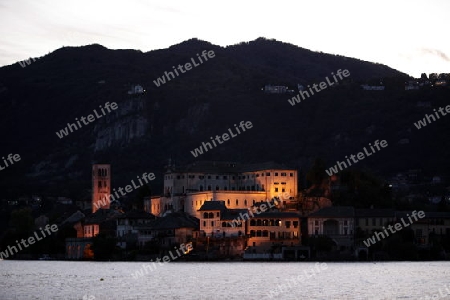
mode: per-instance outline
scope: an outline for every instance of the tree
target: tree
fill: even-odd
[[[320,185],[326,177],[325,168],[325,164],[323,160],[319,158],[316,158],[313,165],[309,171],[307,172],[306,177],[307,180],[310,185]]]

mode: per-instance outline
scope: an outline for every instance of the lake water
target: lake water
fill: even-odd
[[[450,262],[341,263],[328,263],[320,265],[313,262],[292,262],[288,263],[274,262],[238,262],[198,263],[184,262],[155,265],[151,271],[136,278],[132,274],[142,269],[143,264],[151,267],[150,263],[134,262],[80,262],[58,261],[0,261],[0,300],[21,299],[76,299],[80,300],[147,299],[270,299],[269,294],[275,299],[420,299],[421,297],[437,295],[435,299],[450,299]]]

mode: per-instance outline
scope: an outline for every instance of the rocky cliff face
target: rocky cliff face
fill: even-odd
[[[95,138],[94,145],[94,150],[95,152],[104,150],[112,146],[119,145],[127,145],[134,139],[142,137],[146,135],[150,123],[145,115],[145,99],[141,96],[133,97],[117,104],[121,108],[114,111],[106,118],[95,126],[94,131]]]

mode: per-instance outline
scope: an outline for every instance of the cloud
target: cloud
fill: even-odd
[[[422,48],[421,51],[424,54],[429,54],[437,56],[444,60],[448,62],[450,62],[450,59],[445,53],[441,51],[436,49],[432,49]]]

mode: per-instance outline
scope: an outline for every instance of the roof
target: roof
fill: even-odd
[[[273,162],[266,162],[255,164],[243,164],[235,162],[217,161],[200,161],[184,166],[170,166],[166,173],[203,173],[222,174],[227,173],[231,174],[235,174],[247,172],[253,172],[257,171],[273,169],[286,170],[296,170],[295,168],[287,167],[284,165]]]
[[[133,209],[125,213],[118,217],[120,219],[154,219],[156,218],[153,214],[140,210]]]
[[[449,218],[450,220],[450,212],[424,212],[425,216],[424,219],[429,218]],[[395,213],[397,218],[407,218],[407,214],[410,214],[408,215],[412,216],[412,211],[396,211]],[[421,210],[416,210],[416,215]]]
[[[353,207],[349,206],[330,206],[332,207],[327,207],[320,210],[309,215],[308,217],[330,217],[337,218],[342,217],[340,218],[349,217],[354,217],[355,215],[355,211]]]
[[[96,212],[90,215],[85,218],[85,224],[99,224],[110,220],[114,220],[118,218],[122,213],[119,212],[115,210],[109,209],[98,209]]]
[[[355,209],[355,216],[358,217],[395,217],[395,211],[392,209]]]
[[[199,219],[191,216],[185,213],[178,212],[176,213],[172,213],[160,218],[156,219],[153,229],[159,230],[164,229],[169,229],[188,228],[192,228],[196,229],[199,228]]]
[[[248,213],[248,210],[246,209],[227,209],[221,213],[221,220],[229,220],[240,219],[240,214],[244,215],[242,214]]]
[[[205,201],[199,210],[200,211],[219,211],[226,210],[225,201],[217,200],[218,201],[214,200],[215,201]]]

